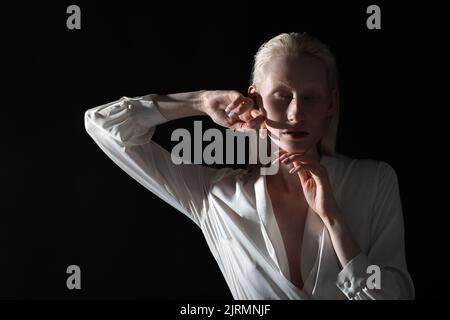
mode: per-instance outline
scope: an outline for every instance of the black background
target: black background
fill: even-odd
[[[269,3],[255,2],[129,2],[116,3],[64,2],[5,5],[1,11],[2,90],[1,133],[0,298],[7,299],[233,299],[199,229],[188,219],[142,187],[107,158],[85,131],[83,115],[87,109],[126,96],[210,89],[233,89],[246,92],[254,53],[263,42],[282,32],[307,31],[328,44],[336,56],[340,73],[342,105],[337,150],[352,157],[382,160],[392,165],[398,174],[405,218],[408,267],[415,283],[417,300],[443,298],[446,294],[447,211],[442,202],[442,174],[445,167],[440,120],[444,119],[446,103],[436,99],[439,81],[430,74],[440,72],[438,43],[442,41],[437,14],[441,9],[429,3],[343,2],[274,1]],[[158,127],[155,140],[167,148],[172,128],[192,126],[192,117]],[[82,272],[82,291],[66,289],[66,267],[72,264],[80,265]],[[366,29],[366,7],[372,3],[380,5],[382,14],[382,30]],[[81,30],[68,30],[66,9],[71,3],[81,6]]]

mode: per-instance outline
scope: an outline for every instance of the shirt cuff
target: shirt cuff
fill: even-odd
[[[366,286],[366,282],[368,277],[367,270],[369,263],[367,256],[361,252],[349,262],[343,268],[339,274],[336,283],[338,287],[349,299],[353,299],[357,294],[360,291]]]

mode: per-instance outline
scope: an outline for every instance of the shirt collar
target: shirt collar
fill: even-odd
[[[257,211],[261,224],[261,229],[267,250],[274,265],[286,279],[290,279],[289,266],[282,236],[277,223],[276,218],[272,210],[272,206],[267,188],[265,175],[260,175],[255,182],[255,198]],[[314,291],[316,280],[318,274],[323,246],[324,227],[323,223],[317,215],[311,208],[308,208],[302,244],[302,276],[304,284],[304,290],[310,293]],[[320,161],[321,164],[326,167],[329,177],[331,185],[334,186],[334,164],[333,157],[322,155]]]

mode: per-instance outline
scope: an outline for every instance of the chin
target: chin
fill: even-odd
[[[305,153],[313,146],[309,143],[299,142],[283,142],[280,144],[280,148],[288,152]]]
[[[305,153],[309,150],[316,145],[313,140],[313,136],[298,140],[285,138],[279,139],[279,136],[272,133],[271,135],[271,139],[280,149],[293,153],[293,152],[298,153]]]

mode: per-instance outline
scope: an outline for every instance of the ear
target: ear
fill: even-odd
[[[260,110],[261,110],[263,105],[261,95],[257,92],[256,87],[254,84],[248,87],[248,95],[254,102],[254,107]]]
[[[248,89],[248,95],[253,98],[255,97],[256,93],[256,86],[254,85],[250,85]]]
[[[266,115],[266,113],[263,107],[262,98],[260,94],[256,91],[256,86],[254,85],[250,85],[248,89],[248,96],[252,98],[255,104],[254,106],[256,110],[252,111],[252,116],[256,117],[257,116],[261,114]],[[263,121],[260,125],[260,129],[267,129],[265,121]],[[266,131],[262,130],[264,131],[260,131],[260,137],[264,139],[265,139],[264,134],[266,134]]]
[[[338,89],[333,89],[331,93],[330,102],[327,112],[328,117],[329,116],[333,116],[338,110],[339,94],[337,90]]]

